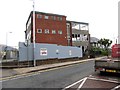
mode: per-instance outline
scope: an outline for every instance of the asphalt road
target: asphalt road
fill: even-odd
[[[63,88],[71,84],[72,83],[76,82],[76,81],[81,79],[94,73],[94,61],[87,61],[89,62],[85,62],[77,64],[72,65],[65,67],[55,69],[51,70],[44,71],[36,74],[34,75],[26,76],[22,76],[18,78],[17,77],[13,79],[7,80],[2,82],[2,88]]]

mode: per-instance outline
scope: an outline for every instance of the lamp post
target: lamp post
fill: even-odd
[[[33,0],[33,56],[34,62],[34,66],[36,66],[35,53],[35,0]]]
[[[6,32],[6,61],[7,59],[7,52],[8,40],[8,33],[13,33],[11,32]]]

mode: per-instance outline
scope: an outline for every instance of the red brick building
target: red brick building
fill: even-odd
[[[47,13],[39,12],[35,11],[35,43],[43,43],[54,44],[66,46],[68,45],[67,38],[67,32],[66,27],[67,29],[66,22],[66,16],[62,15]],[[32,15],[33,17],[33,12],[31,12],[27,21],[26,25],[26,29],[25,33],[26,39],[28,42],[33,42],[33,21],[32,17],[33,19]]]
[[[66,16],[64,15],[60,15],[56,14],[48,13],[39,12],[35,11],[35,43],[39,43],[54,44],[65,46],[74,46],[81,47],[81,45],[84,52],[88,47],[89,49],[90,39],[89,29],[89,25],[88,23],[72,21],[68,21],[66,20]],[[26,42],[31,43],[33,43],[33,12],[31,12],[27,21],[26,26],[25,36],[26,36],[25,38]]]

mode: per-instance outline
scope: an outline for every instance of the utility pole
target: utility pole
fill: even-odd
[[[34,62],[34,66],[36,66],[35,53],[35,0],[33,0],[33,56]]]

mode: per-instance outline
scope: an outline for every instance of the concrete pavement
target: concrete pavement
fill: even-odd
[[[18,68],[10,69],[2,69],[2,72],[0,72],[0,76],[1,74],[0,78],[3,78],[11,76],[18,75],[26,73],[35,72],[37,71],[49,69],[59,67],[70,65],[79,63],[87,61],[89,61],[97,59],[106,58],[104,57],[97,57],[99,58],[88,59],[76,61],[72,61],[59,63],[52,64],[42,65],[34,67]]]

